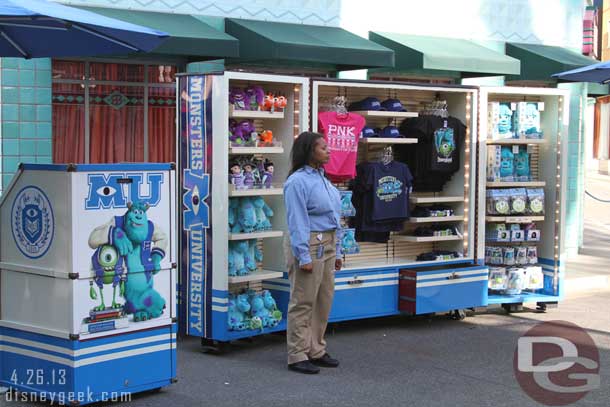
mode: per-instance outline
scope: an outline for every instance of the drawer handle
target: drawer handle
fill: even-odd
[[[461,277],[456,273],[455,272],[450,275],[451,276],[446,277],[447,280],[457,279]]]
[[[354,285],[361,284],[365,281],[361,280],[360,280],[356,278],[353,278],[355,279],[347,282],[350,285]]]

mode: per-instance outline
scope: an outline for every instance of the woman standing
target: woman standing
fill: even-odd
[[[303,132],[295,139],[291,154],[292,167],[284,188],[284,195],[289,233],[289,243],[286,251],[291,285],[291,293],[288,311],[287,345],[288,349],[288,368],[301,373],[314,374],[319,372],[319,367],[338,367],[339,361],[327,354],[324,336],[334,294],[334,270],[340,270],[342,265],[336,233],[340,228],[340,194],[325,176],[322,167],[330,158],[328,147],[322,134],[310,132]]]

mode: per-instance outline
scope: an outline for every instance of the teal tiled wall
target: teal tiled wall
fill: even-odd
[[[0,63],[0,112],[1,116],[0,141],[0,193],[9,183],[15,173],[20,162],[35,163],[52,163],[52,150],[51,143],[52,139],[51,68],[51,60],[46,58],[27,60],[16,58],[1,58]]]

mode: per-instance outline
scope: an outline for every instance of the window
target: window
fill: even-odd
[[[169,65],[152,65],[53,60],[53,161],[57,163],[85,163],[148,162],[172,162],[176,161],[175,148],[175,79],[176,67]]]

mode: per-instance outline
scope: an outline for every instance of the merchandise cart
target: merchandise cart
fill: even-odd
[[[478,228],[480,237],[476,258],[490,267],[490,276],[488,304],[501,304],[508,312],[518,310],[526,303],[535,303],[541,311],[556,304],[562,299],[565,268],[564,234],[567,148],[569,92],[562,89],[506,87],[481,87],[479,158],[478,167],[480,213]],[[517,286],[512,288],[510,279],[502,283],[503,272],[512,277]],[[520,287],[520,278],[527,279],[526,284]],[[526,204],[523,211],[523,196]]]
[[[171,383],[176,375],[176,263],[175,172],[171,164],[46,165],[23,164],[0,200],[0,300],[0,386],[25,393],[31,393],[39,399],[68,404],[81,404],[125,398],[127,394],[163,387]]]

